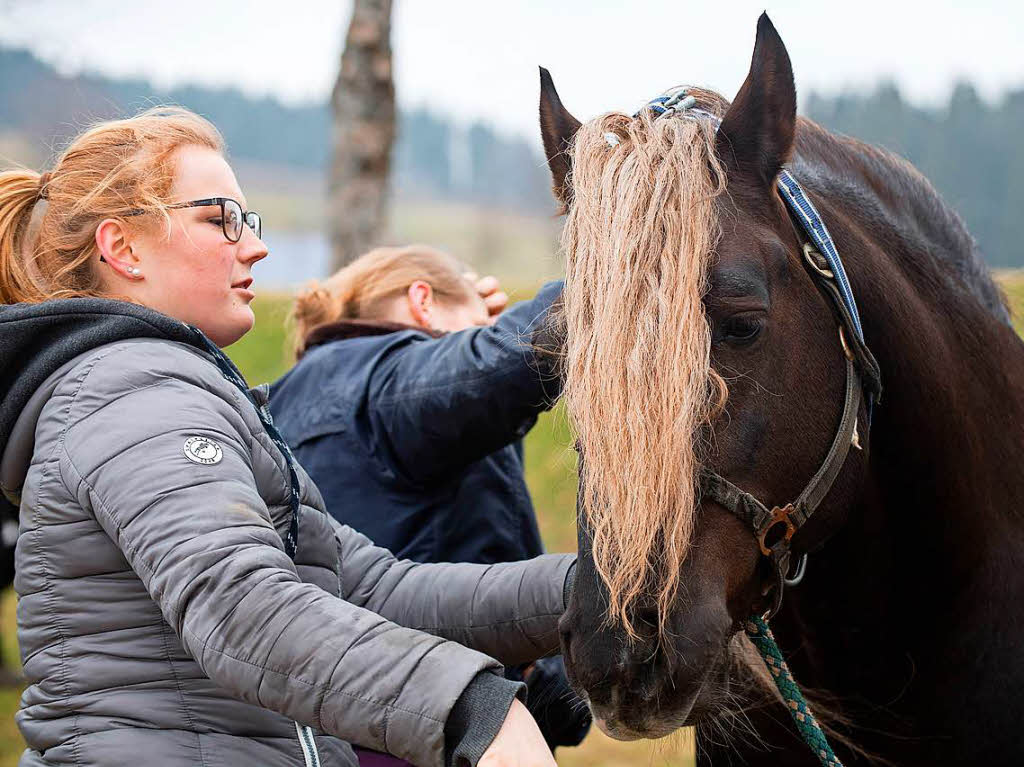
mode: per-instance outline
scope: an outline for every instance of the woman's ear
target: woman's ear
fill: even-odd
[[[421,280],[417,280],[410,285],[407,291],[407,297],[409,312],[416,324],[426,329],[433,329],[432,316],[434,307],[433,292],[430,284]]]
[[[129,237],[129,233],[122,222],[116,219],[104,219],[96,229],[95,240],[100,256],[100,260],[108,264],[111,270],[120,276],[133,281],[144,279],[139,257],[133,252]]]

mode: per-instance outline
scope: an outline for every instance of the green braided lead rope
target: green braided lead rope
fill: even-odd
[[[758,650],[771,674],[801,736],[824,767],[842,767],[840,760],[836,757],[823,732],[809,708],[782,655],[767,622],[759,616],[753,616],[747,620],[745,627],[747,634]]]

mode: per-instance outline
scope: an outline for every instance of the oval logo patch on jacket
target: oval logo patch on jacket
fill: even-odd
[[[221,446],[217,443],[209,438],[197,436],[192,436],[187,439],[184,445],[184,454],[191,461],[198,464],[207,465],[211,465],[219,463],[222,459],[223,453]]]

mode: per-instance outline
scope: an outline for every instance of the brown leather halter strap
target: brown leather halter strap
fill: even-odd
[[[764,616],[766,620],[776,613],[780,607],[792,556],[791,541],[796,532],[814,513],[828,494],[846,461],[851,445],[860,450],[858,430],[858,412],[866,394],[874,403],[880,399],[881,388],[879,367],[873,355],[861,339],[825,259],[809,242],[803,245],[805,264],[815,283],[829,299],[839,318],[839,336],[846,361],[846,381],[843,411],[837,431],[827,454],[818,470],[795,500],[783,506],[768,507],[752,495],[744,491],[714,471],[706,470],[701,473],[700,484],[703,498],[714,501],[735,515],[749,526],[757,540],[761,553],[770,561],[774,576],[773,582],[765,589],[765,596],[774,587],[773,603]],[[806,556],[804,552],[798,569],[801,577]]]

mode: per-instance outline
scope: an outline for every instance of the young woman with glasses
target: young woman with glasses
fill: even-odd
[[[0,475],[7,512],[20,515],[17,547],[18,637],[28,685],[16,720],[28,746],[20,765],[190,765],[356,765],[351,743],[396,755],[418,765],[553,766],[551,754],[502,667],[553,652],[573,558],[553,555],[493,567],[404,563],[326,514],[320,494],[284,442],[269,416],[264,391],[250,388],[221,350],[252,328],[253,264],[267,256],[258,216],[250,211],[223,153],[222,139],[210,124],[185,110],[161,110],[96,126],[75,140],[46,175],[20,169],[0,174]]]

